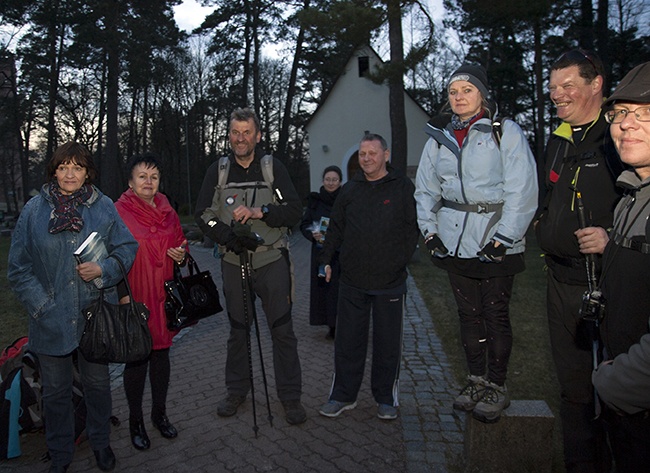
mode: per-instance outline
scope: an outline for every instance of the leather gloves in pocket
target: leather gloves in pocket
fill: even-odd
[[[477,254],[481,262],[490,263],[500,263],[504,260],[506,252],[506,248],[502,243],[497,247],[495,246],[495,242],[491,241],[480,251]]]
[[[432,257],[443,258],[448,255],[448,250],[436,233],[435,235],[429,239],[425,243],[429,252]]]

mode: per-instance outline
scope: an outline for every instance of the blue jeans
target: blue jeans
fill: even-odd
[[[46,441],[53,465],[66,465],[72,462],[75,443],[74,411],[72,399],[74,368],[73,353],[63,356],[38,355],[43,386],[43,406],[45,421]],[[108,365],[89,362],[78,352],[78,368],[84,392],[84,401],[87,409],[86,430],[92,450],[99,450],[108,446],[110,439],[111,394]]]

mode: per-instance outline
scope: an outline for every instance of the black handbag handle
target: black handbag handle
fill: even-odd
[[[117,256],[113,255],[109,255],[108,258],[114,258],[117,262],[123,276],[123,280],[129,297],[131,308],[133,314],[138,314],[138,312],[132,293],[128,280],[127,273],[121,261]],[[104,296],[103,298],[104,290],[103,286],[100,290],[100,301],[104,302]]]
[[[200,273],[200,270],[194,258],[188,253],[185,254],[186,260],[189,273],[189,276]],[[179,265],[175,264],[174,267],[174,280],[178,281],[181,279],[182,275],[181,269]]]

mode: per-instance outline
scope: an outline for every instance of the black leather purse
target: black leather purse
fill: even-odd
[[[113,304],[104,300],[104,289],[101,289],[99,298],[84,309],[83,314],[86,320],[85,328],[79,346],[79,350],[88,361],[95,362],[127,363],[142,360],[149,356],[152,349],[152,340],[148,325],[149,311],[145,304],[134,301],[125,269],[121,261],[116,256],[108,256],[114,258],[118,263],[123,275],[124,281],[130,300],[127,304]]]
[[[188,253],[186,255],[189,274],[184,277],[178,265],[174,265],[174,279],[164,283],[166,294],[165,310],[167,319],[167,326],[169,330],[178,330],[196,324],[199,320],[223,311],[219,298],[219,293],[209,271],[201,272],[195,260]]]

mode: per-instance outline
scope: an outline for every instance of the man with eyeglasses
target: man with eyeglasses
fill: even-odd
[[[638,66],[628,73],[604,105],[606,119],[610,124],[610,133],[622,161],[633,168],[619,175],[617,184],[625,189],[625,194],[616,207],[613,226],[603,256],[602,289],[607,311],[601,325],[601,334],[605,361],[594,371],[592,379],[603,405],[602,415],[612,448],[617,473],[635,473],[650,470],[650,355],[649,317],[650,313],[650,61]]]
[[[611,462],[602,424],[595,418],[594,391],[590,376],[594,363],[592,340],[583,333],[580,312],[583,295],[590,290],[600,270],[601,254],[607,240],[607,234],[598,230],[611,228],[614,207],[620,196],[615,187],[615,180],[621,169],[616,152],[607,136],[608,126],[602,113],[604,74],[601,59],[589,52],[578,49],[565,52],[551,67],[549,87],[551,99],[562,122],[549,138],[543,162],[540,167],[540,205],[535,226],[538,242],[545,255],[547,269],[547,312],[552,353],[561,390],[560,416],[563,430],[565,467],[568,472],[606,472]]]

